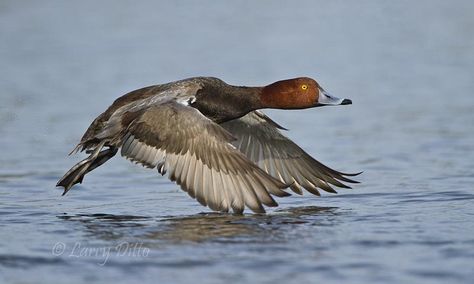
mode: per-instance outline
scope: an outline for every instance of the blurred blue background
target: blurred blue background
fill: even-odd
[[[408,283],[470,283],[474,276],[473,184],[474,180],[474,79],[474,1],[150,1],[4,1],[0,2],[0,226],[0,283],[101,282],[186,282],[198,279],[204,283],[245,282]],[[286,134],[320,161],[336,169],[349,172],[365,171],[354,190],[341,190],[338,195],[323,194],[322,198],[306,195],[278,200],[281,206],[265,216],[232,216],[211,214],[165,178],[119,158],[114,159],[90,175],[64,198],[54,186],[59,177],[82,156],[66,157],[93,119],[117,97],[140,87],[172,81],[194,76],[216,76],[233,85],[265,85],[277,80],[301,76],[313,77],[332,95],[353,99],[351,106],[293,111],[267,110],[273,119],[290,129]],[[141,245],[140,253],[120,255],[116,247],[122,243]],[[112,247],[104,266],[104,257],[91,252]],[[73,249],[78,246],[85,249],[83,255],[76,256]],[[65,246],[61,254],[54,251],[58,243]]]

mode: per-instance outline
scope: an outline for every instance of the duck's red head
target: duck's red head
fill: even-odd
[[[353,102],[348,99],[341,99],[331,96],[313,79],[304,77],[278,81],[267,86],[262,89],[261,100],[262,105],[267,108],[290,109],[297,109],[308,108],[327,105],[341,105],[350,104]]]

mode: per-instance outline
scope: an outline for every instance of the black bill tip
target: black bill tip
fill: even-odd
[[[352,104],[352,100],[348,99],[343,99],[343,101],[339,104],[342,105],[348,105]]]

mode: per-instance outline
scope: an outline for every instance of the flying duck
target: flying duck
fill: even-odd
[[[345,105],[353,103],[348,99],[339,99],[328,94],[314,79],[303,77],[278,81],[263,87],[232,86],[214,77],[195,77],[174,82],[146,87],[130,92],[119,98],[92,122],[80,141],[70,154],[84,150],[89,156],[75,165],[58,181],[57,185],[64,188],[63,196],[77,183],[82,183],[84,176],[110,159],[120,150],[120,154],[130,160],[149,168],[156,168],[161,175],[168,174],[169,179],[176,182],[180,187],[201,204],[215,211],[242,213],[246,207],[257,213],[265,212],[264,206],[279,206],[272,196],[284,197],[291,195],[284,189],[289,188],[297,194],[302,194],[304,189],[315,195],[320,195],[319,190],[336,193],[332,187],[351,188],[344,183],[358,183],[349,177],[357,175],[336,171],[318,162],[292,141],[281,133],[285,129],[259,110],[264,108],[285,109],[300,109],[331,105]]]

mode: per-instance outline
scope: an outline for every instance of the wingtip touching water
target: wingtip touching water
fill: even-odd
[[[319,196],[321,190],[332,193],[337,193],[333,187],[352,188],[345,183],[354,184],[359,183],[351,178],[362,173],[344,173],[331,169],[313,158],[292,141],[282,134],[280,130],[287,130],[258,110],[265,108],[290,109],[312,108],[327,105],[347,105],[353,102],[348,99],[339,99],[328,94],[315,80],[305,77],[279,81],[263,87],[244,87],[228,85],[220,79],[209,77],[196,77],[170,83],[152,86],[133,91],[119,98],[105,111],[94,120],[71,153],[86,151],[90,155],[72,167],[58,182],[56,186],[64,188],[63,196],[76,184],[82,182],[86,174],[105,163],[119,151],[122,156],[145,167],[155,169],[179,185],[183,191],[203,205],[215,211],[242,213],[246,207],[257,213],[265,213],[265,207],[279,206],[273,197],[285,197],[290,195],[289,190],[297,194],[303,194],[303,190]]]

